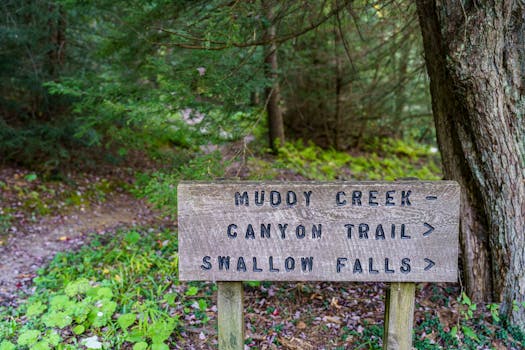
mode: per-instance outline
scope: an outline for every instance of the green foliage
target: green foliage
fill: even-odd
[[[117,164],[138,149],[162,160],[174,149],[194,152],[201,146],[239,139],[262,127],[265,103],[264,91],[272,82],[265,72],[265,36],[270,23],[259,1],[228,3],[222,0],[199,2],[161,0],[153,2],[57,0],[46,3],[8,1],[3,5],[4,14],[1,32],[6,49],[0,55],[1,96],[0,101],[0,157],[50,172],[67,163],[92,165],[103,160]],[[414,6],[400,1],[379,10],[366,2],[358,1],[353,5],[351,16],[345,6],[338,15],[322,20],[324,15],[333,11],[335,3],[283,2],[268,2],[276,14],[277,37],[291,39],[280,42],[279,49],[283,104],[287,112],[288,130],[300,136],[341,149],[348,145],[359,146],[370,135],[405,135],[427,141],[434,135],[429,127],[428,96],[424,74],[417,74],[422,69]],[[330,178],[336,176],[328,165],[315,170],[310,176]],[[347,101],[339,106],[340,118],[336,116],[336,103],[332,101]],[[300,31],[319,21],[315,31]],[[304,115],[311,119],[310,128],[305,128]]]
[[[386,139],[376,142],[376,151],[355,156],[345,152],[339,152],[332,149],[325,150],[311,143],[305,145],[301,140],[291,143],[287,143],[279,149],[279,153],[276,162],[270,167],[264,163],[261,167],[261,160],[253,160],[252,166],[256,169],[252,172],[255,178],[275,176],[279,169],[295,172],[307,179],[318,180],[350,179],[355,180],[392,180],[413,177],[423,180],[436,180],[441,178],[439,168],[436,164],[435,156],[431,153],[429,147],[412,143]]]
[[[495,343],[499,343],[503,347],[512,349],[523,348],[525,339],[525,333],[517,327],[510,326],[506,326],[502,323],[498,314],[499,308],[499,304],[489,304],[482,307],[472,302],[470,299],[463,291],[457,300],[459,304],[459,314],[455,320],[447,320],[450,324],[443,324],[436,314],[425,313],[424,321],[415,328],[414,346],[418,349],[432,350],[436,349],[492,349]],[[485,317],[486,314],[490,314],[492,321],[490,324]],[[425,334],[425,337],[420,337],[419,334]]]
[[[16,348],[14,344],[6,340],[5,340],[0,343],[0,350],[15,350]]]
[[[226,11],[229,6],[217,6],[211,20],[199,5],[165,0],[153,2],[101,1],[88,2],[72,0],[62,2],[63,8],[75,18],[69,25],[72,33],[72,40],[84,49],[74,59],[85,62],[76,72],[46,83],[46,87],[53,96],[59,96],[72,100],[72,115],[82,125],[72,134],[89,141],[91,145],[102,145],[118,149],[117,153],[122,156],[135,149],[150,151],[154,155],[166,148],[172,147],[194,149],[209,142],[216,143],[239,138],[260,118],[260,107],[251,106],[250,95],[261,83],[257,83],[262,74],[254,74],[254,66],[261,66],[263,60],[258,50],[249,54],[245,50],[235,49],[219,52],[186,50],[169,46],[171,35],[166,31],[159,31],[158,27],[167,28],[174,26],[185,27],[189,21],[194,23],[194,27],[209,24],[218,19],[218,12]],[[207,10],[212,10],[216,2],[212,2]],[[195,20],[203,16],[202,23]]]
[[[358,332],[355,330],[350,330],[346,327],[343,328],[344,332],[343,337],[346,338],[351,337],[355,339],[354,344],[359,344],[359,348],[374,350],[380,350],[384,348],[382,347],[383,327],[380,325],[370,325],[365,322],[364,326],[365,326],[362,332]]]
[[[1,207],[0,208],[0,235],[1,235],[7,232],[7,231],[11,226],[12,220],[13,218],[11,214],[4,212],[8,211]]]
[[[41,334],[40,331],[36,330],[27,330],[25,331],[19,335],[17,343],[19,345],[32,345],[37,342],[37,341]]]
[[[198,155],[191,159],[186,164],[181,164],[179,168],[171,168],[170,172],[162,171],[158,171],[151,174],[142,174],[138,176],[137,183],[135,187],[134,193],[140,197],[146,197],[159,208],[163,208],[170,214],[175,215],[177,204],[177,185],[182,180],[210,180],[224,177],[225,169],[227,164],[218,150],[209,154]]]
[[[14,161],[25,166],[33,167],[41,171],[49,172],[55,170],[63,163],[76,164],[84,163],[90,158],[83,150],[91,144],[90,140],[87,136],[79,138],[74,136],[78,131],[80,124],[78,120],[65,120],[62,118],[52,121],[33,121],[18,125],[7,124],[5,120],[0,118],[0,154],[5,161]]]
[[[458,301],[465,307],[461,310],[463,316],[467,321],[471,319],[473,316],[475,310],[476,312],[477,306],[474,302],[473,304],[470,298],[469,298],[465,292],[462,292],[460,297]]]
[[[126,331],[130,326],[134,324],[137,318],[137,315],[132,313],[127,313],[129,314],[124,314],[119,316],[117,320],[118,325],[120,326],[121,330]]]
[[[185,312],[177,306],[181,303],[189,308],[195,303],[199,309],[198,322],[207,322],[206,311],[210,303],[207,299],[212,294],[204,284],[190,285],[190,292],[179,294],[168,289],[172,284],[166,282],[175,279],[177,272],[176,235],[172,232],[151,233],[138,231],[125,231],[117,234],[108,241],[96,239],[76,253],[62,253],[56,256],[47,269],[41,271],[35,281],[37,292],[24,304],[13,310],[0,307],[0,349],[12,349],[15,343],[18,349],[45,349],[49,348],[76,349],[75,344],[103,344],[103,348],[132,347],[136,349],[169,349],[181,326],[179,319]],[[11,324],[9,314],[16,314],[17,322]]]
[[[78,119],[68,117],[68,112],[71,101],[68,96],[51,95],[44,84],[74,70],[75,64],[69,59],[66,65],[67,54],[75,45],[66,44],[68,23],[75,22],[75,16],[69,16],[58,1],[25,1],[8,0],[1,3],[0,7],[4,15],[0,19],[0,36],[3,49],[0,53],[0,156],[3,161],[9,161],[26,166],[48,171],[55,169],[63,163],[78,163],[87,160],[80,156],[81,150],[89,144],[89,137],[78,138],[74,137],[81,123]]]
[[[38,330],[29,329],[20,333],[18,338],[17,343],[21,348],[28,348],[31,350],[48,350],[58,345],[61,340],[60,335],[55,331],[48,331],[44,334]],[[8,349],[10,345],[6,345]],[[0,349],[2,348],[0,344]]]
[[[20,117],[28,118],[32,120],[43,119],[61,108],[60,100],[51,98],[41,83],[55,78],[64,68],[63,55],[60,46],[66,44],[63,41],[65,33],[65,15],[60,6],[54,1],[45,2],[33,1],[22,2],[15,0],[6,0],[1,3],[0,8],[4,14],[0,19],[0,35],[2,47],[0,54],[0,110],[3,118],[9,119]]]
[[[501,320],[499,316],[499,304],[488,304],[487,307],[490,312],[492,319],[494,323],[498,323],[502,321]]]

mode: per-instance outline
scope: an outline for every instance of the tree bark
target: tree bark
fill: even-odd
[[[523,327],[525,323],[525,307],[513,308],[513,304],[525,302],[525,69],[525,6],[523,2],[510,0],[494,1],[417,0],[417,5],[430,84],[435,125],[446,177],[458,181],[462,187],[461,230],[460,237],[462,252],[464,278],[467,291],[476,301],[503,301],[501,311],[513,322]]]
[[[50,34],[49,42],[50,46],[48,53],[48,74],[53,79],[57,78],[61,68],[65,62],[66,31],[67,27],[66,16],[66,12],[61,5],[52,3],[49,6],[49,18],[48,22]]]
[[[335,111],[333,131],[334,131],[333,136],[334,138],[333,143],[335,150],[341,151],[343,147],[342,146],[342,137],[341,132],[343,129],[342,116],[343,112],[342,108],[343,100],[343,94],[342,90],[343,84],[343,76],[342,61],[341,57],[339,53],[339,48],[342,44],[341,32],[339,28],[336,23],[334,26],[334,51],[335,69],[334,73],[335,77]]]
[[[269,130],[269,136],[270,148],[277,153],[277,144],[284,145],[285,139],[283,116],[280,106],[281,98],[278,71],[278,67],[277,46],[275,42],[276,33],[276,29],[273,23],[274,15],[271,2],[264,0],[262,6],[269,24],[266,30],[266,40],[270,42],[266,47],[265,62],[266,76],[272,83],[266,89],[266,106]]]
[[[408,67],[410,59],[410,53],[411,45],[402,42],[392,46],[392,52],[391,56],[395,70],[396,83],[395,92],[392,121],[392,131],[396,138],[403,138],[403,130],[402,126],[403,122],[403,115],[404,109],[407,103],[407,95],[406,90]],[[397,57],[398,51],[400,55],[399,60]],[[396,30],[394,26],[393,30]]]

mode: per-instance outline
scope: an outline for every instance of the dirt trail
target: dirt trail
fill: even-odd
[[[145,202],[123,193],[115,193],[108,197],[104,203],[93,205],[83,210],[77,210],[67,215],[49,216],[44,217],[35,222],[17,229],[15,233],[10,235],[6,245],[0,247],[0,305],[16,303],[18,292],[31,293],[32,280],[36,275],[36,271],[53,257],[57,252],[70,250],[81,246],[89,233],[105,234],[119,227],[151,224],[155,221],[160,222],[157,214],[149,208]]]

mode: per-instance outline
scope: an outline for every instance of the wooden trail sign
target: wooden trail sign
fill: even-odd
[[[295,182],[291,183],[277,182],[184,182],[178,185],[179,251],[179,279],[218,281],[218,305],[219,350],[242,350],[244,346],[243,289],[241,281],[250,280],[299,281],[391,281],[387,294],[385,310],[384,350],[410,350],[412,346],[412,330],[415,295],[415,282],[457,282],[458,237],[460,194],[459,184],[451,181],[429,182],[401,181],[397,182]]]
[[[398,282],[457,282],[458,237],[460,190],[457,182],[447,181],[432,182],[400,181],[396,182],[256,182],[217,182],[213,183],[183,182],[178,188],[179,244],[179,280],[233,281],[256,280],[287,281],[375,281]]]

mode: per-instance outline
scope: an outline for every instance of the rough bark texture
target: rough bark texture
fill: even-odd
[[[525,312],[523,307],[513,308],[513,303],[525,301],[525,83],[525,6],[523,2],[509,0],[495,1],[416,0],[423,37],[427,67],[429,73],[435,123],[446,177],[458,181],[462,186],[461,243],[463,254],[464,279],[467,290],[474,299],[503,301],[502,310],[515,323],[525,326]]]
[[[276,33],[276,29],[274,25],[270,24],[266,33],[266,39],[272,43],[267,46],[265,58],[266,76],[272,81],[272,85],[266,88],[266,107],[268,119],[269,131],[269,138],[270,146],[274,152],[277,152],[276,143],[283,145],[285,140],[284,125],[282,111],[280,107],[281,96],[280,89],[280,85],[278,79],[278,68],[277,47],[275,41]],[[274,15],[270,2],[263,1],[262,4],[266,17],[270,23],[273,21]]]

